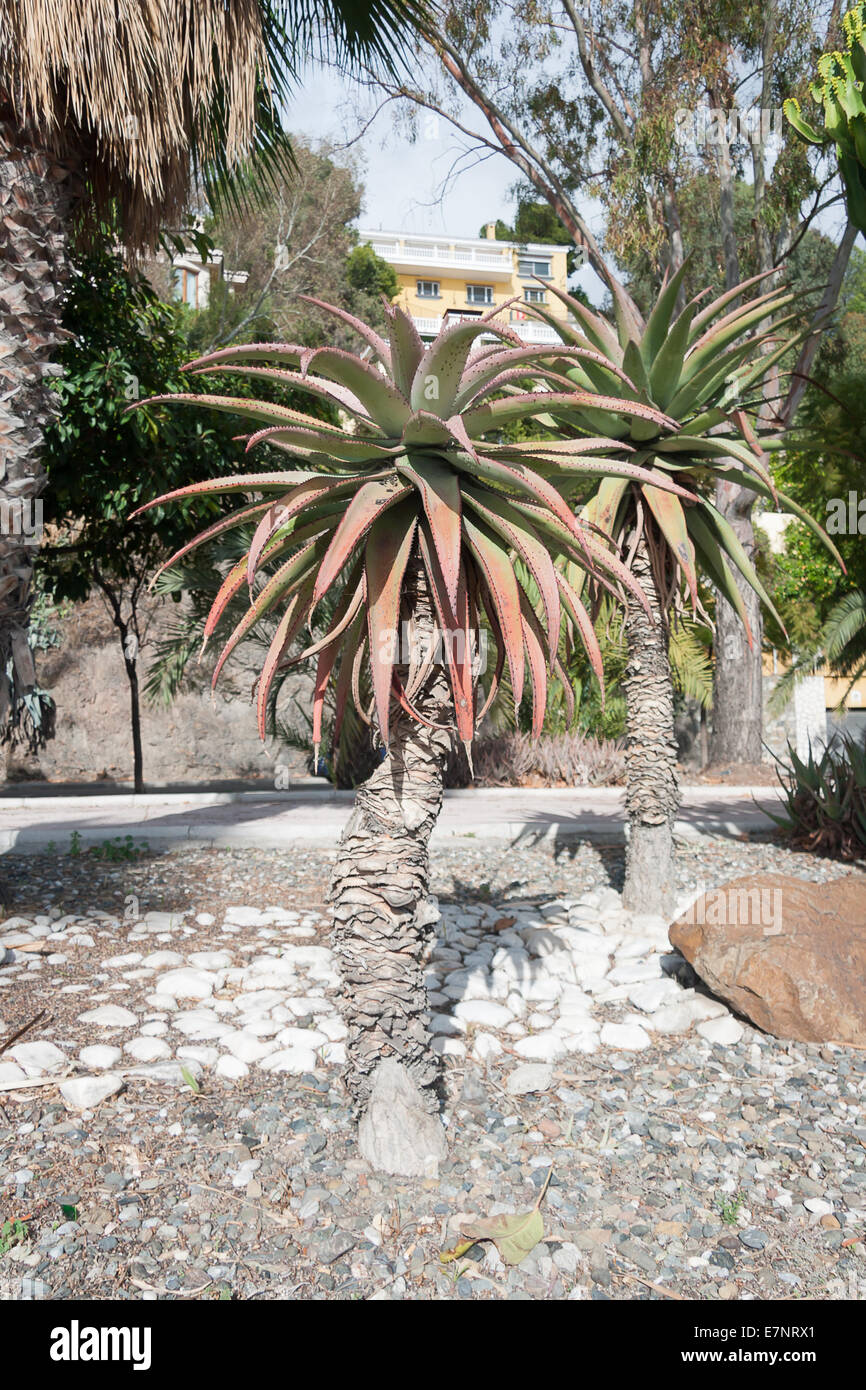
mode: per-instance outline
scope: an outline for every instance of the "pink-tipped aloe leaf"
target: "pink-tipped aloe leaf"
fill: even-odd
[[[403,581],[417,525],[417,509],[412,501],[392,507],[372,524],[365,548],[365,562],[368,626],[372,680],[382,742],[387,748],[390,735],[390,700]]]

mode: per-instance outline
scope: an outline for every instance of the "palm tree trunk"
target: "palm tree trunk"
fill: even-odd
[[[0,520],[0,731],[14,733],[24,695],[33,689],[35,674],[27,633],[35,549],[32,532],[38,518],[37,500],[46,482],[40,456],[44,429],[52,414],[47,378],[52,374],[50,354],[60,339],[61,293],[67,272],[66,233],[72,201],[73,180],[69,167],[63,167],[48,153],[30,144],[14,124],[4,119],[0,95]]]
[[[624,684],[628,719],[626,754],[626,807],[630,827],[622,905],[632,910],[665,915],[674,907],[675,887],[673,827],[679,796],[676,768],[677,747],[674,732],[673,690],[665,627],[646,544],[642,538],[633,559],[633,571],[648,600],[654,622],[636,602],[629,602],[625,625],[628,655]]]
[[[402,1095],[415,1118],[404,1118],[404,1127],[421,1127],[421,1148],[441,1144],[441,1125],[432,1113],[439,1107],[434,1087],[439,1075],[438,1061],[430,1048],[424,966],[432,944],[436,915],[428,900],[428,841],[442,804],[443,764],[451,743],[448,731],[420,724],[395,706],[390,745],[382,762],[358,789],[353,814],[342,836],[330,891],[335,913],[334,945],[343,984],[345,1017],[349,1028],[347,1083],[358,1115],[373,1109],[381,1081],[390,1078],[391,1098],[374,1130],[392,1123]],[[407,604],[414,621],[417,650],[425,652],[435,633],[434,615],[424,572],[417,560],[410,563],[406,581]],[[450,719],[450,688],[442,666],[435,664],[412,704],[432,724],[443,725]],[[423,1172],[423,1151],[408,1167],[383,1152],[374,1133],[368,1136],[368,1156],[391,1171]],[[400,1068],[398,1096],[393,1096],[394,1063]],[[401,1136],[413,1148],[411,1136]]]

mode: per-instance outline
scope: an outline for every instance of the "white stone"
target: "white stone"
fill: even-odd
[[[285,947],[281,957],[281,962],[287,962],[297,968],[304,968],[308,970],[325,968],[330,969],[333,964],[333,952],[327,947],[304,945]]]
[[[221,988],[223,977],[220,972],[213,972],[190,968],[180,968],[161,975],[157,982],[157,988],[160,993],[165,993],[177,998],[205,999],[211,996],[215,989]]]
[[[694,1016],[687,1003],[681,1002],[676,1002],[665,1005],[656,1011],[646,1019],[645,1026],[654,1032],[666,1034],[675,1034],[687,1032],[695,1021]]]
[[[268,1071],[298,1074],[315,1070],[318,1060],[315,1053],[310,1048],[296,1047],[276,1052],[262,1062],[262,1068]]]
[[[86,1066],[95,1070],[107,1070],[117,1064],[122,1058],[122,1052],[120,1048],[108,1045],[98,1045],[85,1046],[78,1054],[80,1061]]]
[[[184,958],[179,952],[165,950],[149,953],[144,959],[144,964],[150,968],[154,969],[158,969],[170,966],[182,965]]]
[[[553,1067],[542,1063],[526,1063],[518,1066],[509,1073],[506,1082],[506,1089],[510,1095],[521,1095],[539,1092],[545,1092],[551,1088],[553,1077]]]
[[[528,978],[520,988],[525,1001],[536,1002],[556,1001],[561,995],[563,988],[566,987],[560,979],[550,977],[543,974],[539,974],[532,978]]]
[[[137,1015],[126,1009],[116,1005],[103,1005],[95,1009],[78,1016],[78,1021],[85,1023],[91,1023],[103,1027],[129,1027],[138,1023]]]
[[[229,1055],[222,1055],[214,1066],[215,1073],[220,1076],[232,1080],[245,1078],[249,1073],[248,1065],[236,1057]]]
[[[226,950],[192,952],[187,958],[190,965],[198,969],[209,971],[230,967],[233,962],[232,954]]]
[[[473,1023],[495,1028],[502,1027],[514,1020],[511,1011],[501,1004],[488,1000],[479,1000],[463,1000],[456,1005],[453,1012],[456,1018],[460,1019],[467,1023]]]
[[[317,1029],[309,1029],[289,1027],[277,1033],[275,1041],[283,1049],[304,1048],[314,1050],[329,1041],[327,1035]]]
[[[623,1024],[607,1023],[602,1026],[600,1037],[602,1044],[613,1048],[630,1051],[643,1049],[651,1045],[651,1040],[644,1028],[636,1024]]]
[[[209,1011],[202,1010],[178,1014],[172,1025],[176,1030],[196,1041],[216,1040],[230,1034],[234,1031],[229,1024],[222,1022]]]
[[[17,1082],[25,1080],[26,1076],[25,1070],[12,1062],[0,1060],[0,1084]]]
[[[461,1040],[454,1038],[439,1037],[432,1038],[431,1050],[438,1055],[460,1057],[466,1057],[466,1046]]]
[[[276,1043],[272,1040],[263,1040],[245,1032],[235,1032],[223,1038],[221,1044],[225,1048],[236,1058],[246,1063],[259,1062],[275,1051]]]
[[[243,972],[243,985],[245,991],[253,991],[259,989],[266,991],[280,990],[285,991],[297,986],[298,982],[297,976],[292,968],[284,965],[278,961],[271,961],[267,967],[261,966],[257,969],[252,966]]]
[[[348,1027],[341,1019],[335,1016],[321,1017],[317,1020],[318,1029],[332,1042],[342,1042],[348,1037]]]
[[[574,1009],[560,1011],[559,1019],[555,1026],[559,1031],[569,1034],[578,1034],[592,1032],[597,1032],[600,1026],[599,1022],[588,1012]]]
[[[597,1031],[588,1031],[572,1034],[563,1034],[563,1042],[569,1053],[577,1052],[588,1055],[597,1051],[599,1046],[599,1035]]]
[[[448,1015],[434,1013],[430,1020],[430,1031],[432,1035],[457,1036],[466,1032],[468,1025],[464,1020]]]
[[[179,1007],[176,999],[172,996],[165,994],[152,994],[146,996],[146,1002],[154,1009],[164,1012],[173,1013],[178,1011]]]
[[[826,1215],[832,1215],[835,1211],[832,1203],[820,1198],[807,1198],[803,1203],[804,1207],[813,1214],[819,1217]]]
[[[171,1058],[172,1053],[171,1048],[163,1039],[155,1037],[139,1036],[124,1045],[124,1050],[139,1062],[149,1062]]]
[[[548,1030],[524,1037],[515,1041],[514,1050],[519,1056],[534,1060],[553,1062],[566,1055],[566,1048],[560,1035],[552,1030]]]
[[[309,1014],[316,1015],[333,1013],[333,1006],[331,1001],[320,995],[305,995],[288,1000],[287,1007],[295,1017],[304,1017]]]
[[[235,1007],[242,1012],[249,1010],[261,1011],[282,1003],[285,998],[285,989],[263,989],[239,993],[234,1000]]]
[[[475,1037],[471,1055],[478,1061],[486,1061],[503,1053],[502,1045],[493,1034],[485,1033],[478,1033]]]
[[[664,950],[669,944],[666,933],[662,937],[652,938],[640,935],[625,935],[615,950],[617,964],[650,956],[660,945]]]
[[[63,1070],[68,1064],[68,1057],[52,1043],[45,1041],[35,1041],[20,1044],[10,1050],[10,1055],[29,1077]]]
[[[247,906],[238,905],[228,907],[225,912],[225,922],[241,926],[258,926],[262,924],[262,914],[259,909]],[[209,922],[202,925],[210,925],[213,921],[212,917]]]
[[[662,974],[659,958],[654,958],[650,960],[639,961],[617,965],[608,972],[607,979],[610,984],[617,985],[636,984],[646,981],[658,979]]]
[[[646,1013],[653,1013],[665,1004],[677,1002],[682,991],[677,982],[666,977],[655,980],[650,980],[629,989],[627,997],[630,1003],[635,1007]]]
[[[324,1062],[329,1065],[345,1065],[347,1058],[346,1048],[344,1042],[334,1042],[328,1041],[319,1048],[319,1055]]]
[[[698,1034],[711,1043],[722,1045],[733,1045],[739,1042],[744,1035],[744,1030],[741,1024],[731,1016],[706,1020],[698,1023],[697,1030]]]
[[[188,1084],[183,1074],[184,1070],[190,1073],[194,1077],[201,1076],[201,1068],[199,1064],[192,1061],[182,1064],[172,1060],[163,1060],[149,1063],[142,1063],[128,1069],[130,1075],[148,1077],[152,1079],[176,1084],[184,1087]]]
[[[579,984],[586,986],[592,982],[602,980],[607,974],[610,964],[610,955],[597,952],[590,954],[582,952],[573,956],[575,981]]]
[[[80,1111],[90,1109],[120,1090],[123,1084],[122,1078],[111,1072],[107,1072],[100,1076],[88,1076],[70,1079],[59,1085],[60,1094],[70,1109]]]
[[[205,926],[212,926],[215,922],[215,917],[209,913],[203,912],[196,915],[195,921],[198,925]]]
[[[284,1024],[270,1017],[259,1017],[245,1013],[243,1031],[256,1037],[261,1038],[272,1037],[279,1033]]]
[[[179,1061],[191,1060],[199,1063],[203,1066],[209,1066],[216,1062],[219,1056],[217,1049],[213,1047],[193,1045],[185,1045],[177,1049],[177,1057]]]

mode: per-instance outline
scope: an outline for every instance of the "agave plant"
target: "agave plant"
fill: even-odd
[[[316,657],[312,739],[319,742],[325,689],[333,680],[338,714],[358,692],[361,664],[369,661],[374,705],[360,713],[376,722],[387,756],[361,789],[341,844],[332,890],[349,1025],[349,1086],[362,1109],[383,1059],[400,1062],[414,1085],[427,1088],[437,1073],[426,1030],[422,962],[430,928],[426,910],[427,841],[441,803],[443,762],[453,729],[467,749],[507,663],[516,705],[528,671],[535,731],[542,727],[549,672],[560,672],[559,641],[566,618],[601,678],[601,657],[587,608],[561,565],[568,562],[589,587],[650,607],[644,592],[595,525],[582,523],[562,497],[562,482],[610,477],[651,486],[657,474],[630,460],[617,439],[585,435],[538,452],[495,442],[505,423],[550,412],[578,426],[585,408],[662,433],[676,424],[662,409],[633,395],[627,372],[583,342],[558,349],[556,369],[547,360],[549,349],[528,346],[491,317],[448,325],[428,347],[405,312],[388,305],[389,341],[339,308],[311,301],[359,333],[364,353],[268,343],[228,348],[192,363],[189,371],[241,373],[263,385],[290,385],[334,404],[347,422],[339,427],[267,400],[190,394],[154,398],[229,411],[250,424],[249,449],[265,444],[285,456],[285,467],[182,488],[150,504],[217,493],[247,494],[248,502],[192,539],[168,565],[234,527],[256,521],[249,549],[225,577],[204,628],[208,639],[235,596],[247,590],[250,605],[221,648],[213,679],[237,644],[265,615],[280,616],[258,683],[258,714],[263,733],[270,682],[284,665]],[[484,701],[477,695],[478,631],[482,612],[493,634],[496,660]],[[306,624],[337,585],[341,593],[332,624],[322,638],[296,650]],[[579,363],[599,368],[622,395],[577,388],[563,372]],[[685,499],[692,495],[672,478],[657,478],[659,491]],[[540,597],[534,606],[519,571]]]
[[[783,816],[767,812],[795,846],[852,860],[866,860],[866,750],[851,735],[842,735],[836,743],[831,743],[816,756],[811,747],[804,761],[788,743],[786,763],[777,757],[777,774],[782,790],[785,810]]]
[[[706,291],[675,312],[687,264],[666,280],[645,323],[622,295],[614,295],[615,322],[555,289],[577,322],[572,327],[533,306],[570,347],[590,349],[604,358],[552,359],[552,367],[584,397],[565,412],[553,401],[550,418],[563,442],[543,447],[542,458],[553,459],[574,446],[572,435],[602,437],[624,449],[632,465],[650,474],[649,479],[607,474],[583,489],[580,517],[587,527],[596,526],[627,552],[627,560],[647,599],[647,605],[630,604],[626,620],[629,657],[625,685],[629,716],[627,807],[631,823],[624,902],[644,910],[664,912],[674,896],[672,823],[678,802],[670,663],[663,634],[664,618],[685,591],[697,613],[699,569],[741,616],[750,646],[753,639],[735,569],[773,613],[772,603],[736,533],[713,502],[714,484],[723,479],[745,486],[802,519],[842,562],[828,537],[802,508],[776,488],[766,466],[767,451],[781,444],[752,408],[763,403],[762,384],[797,339],[782,334],[795,316],[784,313],[796,296],[783,290],[770,290],[749,301],[744,296],[766,277],[754,276],[701,308]],[[618,406],[640,404],[676,421],[660,424],[645,416],[626,416],[589,395],[593,388],[617,399]],[[584,576],[573,575],[573,588],[580,595]],[[686,496],[662,485],[676,479]],[[646,622],[646,606],[657,621]]]
[[[813,100],[824,109],[824,126],[820,129],[804,118],[798,100],[790,97],[782,104],[785,115],[798,134],[811,144],[822,146],[835,144],[841,173],[845,188],[849,217],[862,233],[866,233],[866,100],[863,93],[866,80],[866,2],[860,0],[842,19],[847,50],[824,53],[818,60],[818,79],[808,88]]]

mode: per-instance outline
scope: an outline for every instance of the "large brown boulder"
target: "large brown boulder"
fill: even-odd
[[[741,878],[705,893],[670,927],[669,938],[709,988],[757,1027],[780,1038],[818,1042],[830,1041],[866,1046],[866,874],[856,873],[831,882],[814,883],[783,875],[758,875]]]

